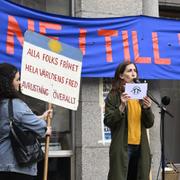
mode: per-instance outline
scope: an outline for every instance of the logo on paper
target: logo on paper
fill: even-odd
[[[139,86],[135,86],[131,91],[134,95],[137,95],[141,93],[141,88]]]

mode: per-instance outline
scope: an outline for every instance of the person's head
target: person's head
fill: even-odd
[[[20,77],[18,69],[13,65],[6,63],[1,63],[0,66],[0,99],[9,98],[13,98],[17,97],[18,91],[19,91],[20,83]]]
[[[127,61],[125,62],[124,62],[118,65],[118,67],[116,69],[114,77],[113,88],[115,90],[122,90],[121,87],[126,83],[132,83],[135,78],[138,78],[138,71],[136,65],[134,63]]]

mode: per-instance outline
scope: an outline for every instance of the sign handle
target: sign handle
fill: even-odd
[[[47,180],[48,170],[48,158],[49,148],[50,136],[48,135],[46,135],[45,147],[45,151],[44,166],[44,171],[43,180]],[[51,126],[51,122],[52,118],[49,116],[48,115],[47,122],[47,126]],[[50,103],[49,102],[48,107],[49,110],[52,109],[52,104]]]

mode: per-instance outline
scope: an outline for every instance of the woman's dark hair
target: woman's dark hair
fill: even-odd
[[[121,77],[120,79],[120,74],[123,74],[125,70],[128,65],[132,64],[134,65],[136,69],[137,75],[138,77],[138,71],[137,67],[133,62],[127,61],[125,62],[124,62],[118,65],[118,67],[116,69],[113,81],[112,82],[112,91],[123,92],[124,90],[124,81],[122,81]]]
[[[1,63],[0,66],[0,100],[7,98],[20,98],[19,92],[15,89],[13,85],[13,81],[17,72],[18,72],[18,69],[13,65],[6,63]]]

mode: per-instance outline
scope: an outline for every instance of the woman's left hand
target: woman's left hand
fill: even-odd
[[[148,109],[146,108],[150,108],[152,103],[151,99],[147,96],[146,95],[143,99],[143,108]]]
[[[51,126],[47,126],[47,128],[46,135],[49,136],[52,134],[52,127]]]

